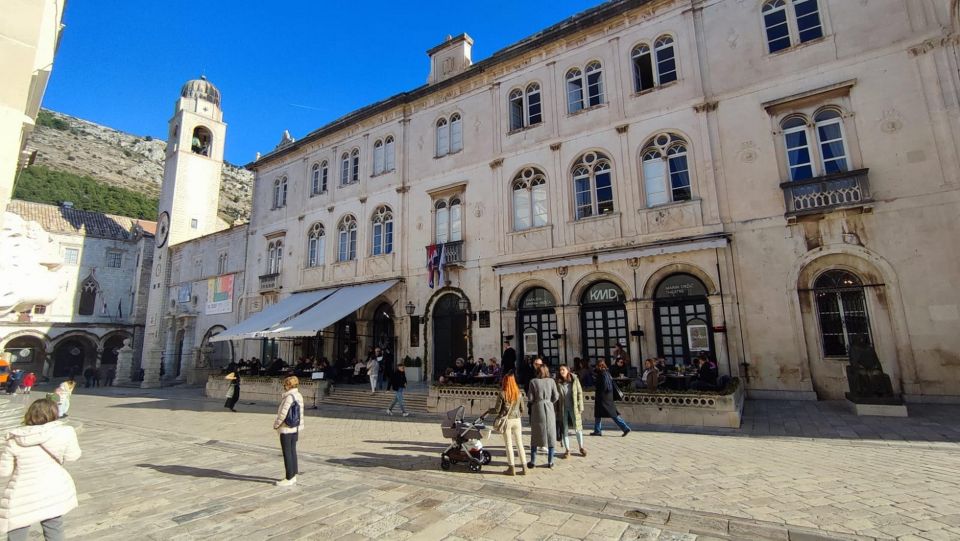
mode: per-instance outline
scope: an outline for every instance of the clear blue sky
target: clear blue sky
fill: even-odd
[[[203,73],[220,89],[227,128],[226,160],[241,165],[253,160],[256,151],[267,152],[276,145],[285,128],[296,138],[350,111],[425,83],[429,67],[425,51],[443,40],[447,34],[469,33],[474,39],[473,58],[475,62],[500,49],[580,11],[599,4],[601,0],[545,0],[472,2],[336,1],[172,0],[154,1],[80,0],[68,2],[64,19],[66,26],[43,106],[134,134],[164,137],[181,84]]]

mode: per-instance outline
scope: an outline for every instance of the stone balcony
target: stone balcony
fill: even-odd
[[[463,247],[464,241],[460,240],[458,241],[454,241],[443,243],[442,244],[445,254],[445,261],[446,265],[462,265],[464,260]],[[439,248],[440,244],[437,245]]]
[[[259,291],[262,292],[273,291],[279,289],[280,277],[280,273],[271,273],[273,274],[259,275]]]
[[[800,181],[791,181],[780,184],[784,194],[786,213],[788,217],[819,213],[840,208],[862,206],[872,201],[870,196],[868,174],[869,169],[864,168]]]

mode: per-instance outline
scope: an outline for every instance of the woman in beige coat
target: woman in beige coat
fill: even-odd
[[[274,424],[274,429],[279,431],[285,470],[285,479],[276,482],[277,486],[290,486],[296,483],[298,470],[296,445],[298,440],[298,435],[304,426],[304,400],[298,389],[299,381],[296,376],[288,376],[283,381],[283,386],[285,390],[281,398]],[[296,426],[289,426],[286,421],[289,411],[296,404],[299,409],[299,421]]]
[[[0,457],[0,476],[11,476],[0,500],[0,531],[7,532],[9,541],[27,540],[31,524],[40,523],[47,541],[64,540],[64,529],[62,516],[78,506],[75,484],[62,463],[79,459],[81,452],[74,429],[59,421],[58,404],[46,398],[34,402],[29,407],[24,419],[25,426],[14,429],[7,435],[6,444]]]

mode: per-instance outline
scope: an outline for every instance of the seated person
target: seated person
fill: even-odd
[[[278,376],[283,373],[287,366],[285,362],[278,356],[270,365],[267,371],[267,375],[274,376]]]
[[[489,376],[500,376],[500,369],[495,358],[490,358],[485,366],[481,370],[481,374]]]
[[[696,390],[716,390],[717,386],[717,371],[712,368],[706,356],[701,355],[697,360],[698,367],[696,375],[690,385],[690,388]]]
[[[353,363],[353,378],[354,382],[369,382],[366,378],[367,370],[366,363],[357,358]]]
[[[659,384],[660,375],[652,358],[649,358],[644,361],[644,370],[641,376],[641,381],[637,388],[640,389],[645,389],[649,391],[656,391]]]
[[[626,362],[624,358],[618,358],[614,363],[609,369],[611,377],[615,378],[622,378],[628,376],[628,367],[626,366]]]
[[[466,364],[464,358],[456,358],[455,365],[453,371],[453,377],[461,377],[465,375],[466,371]]]
[[[438,379],[438,384],[449,384],[454,382],[456,378],[455,377],[453,368],[447,368],[443,374]]]
[[[471,377],[475,377],[479,375],[486,366],[484,359],[482,357],[477,360],[469,374]]]

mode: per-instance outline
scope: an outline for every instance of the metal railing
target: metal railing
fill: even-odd
[[[270,290],[277,289],[279,282],[280,273],[271,273],[273,274],[259,275],[259,287],[260,291]]]
[[[779,184],[783,190],[787,215],[807,214],[840,207],[856,205],[871,201],[867,168],[799,181],[792,181]]]
[[[463,253],[463,240],[453,241],[445,243],[442,243],[443,249],[445,253],[445,261],[447,265],[456,264],[462,264],[464,260]]]

